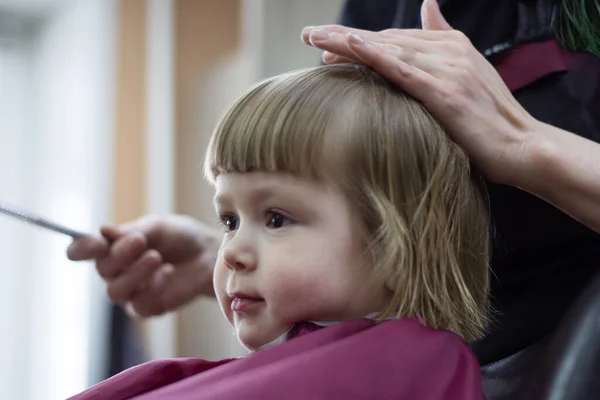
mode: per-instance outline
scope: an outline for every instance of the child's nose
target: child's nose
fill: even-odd
[[[252,271],[256,269],[256,255],[250,243],[246,242],[241,238],[234,238],[228,243],[223,252],[224,263],[226,267],[232,270],[247,270]]]

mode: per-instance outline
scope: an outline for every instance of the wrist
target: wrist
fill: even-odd
[[[496,128],[501,130],[489,136],[486,155],[478,162],[481,166],[485,176],[491,181],[499,184],[516,187],[520,187],[527,180],[525,176],[536,172],[533,163],[538,144],[537,137],[539,132],[538,121],[524,112],[526,118],[510,118],[511,123],[501,124]]]
[[[536,120],[529,125],[527,133],[523,136],[523,140],[519,145],[518,156],[513,167],[513,171],[510,181],[506,184],[540,195],[553,175],[561,152],[557,143],[554,139],[554,127]]]

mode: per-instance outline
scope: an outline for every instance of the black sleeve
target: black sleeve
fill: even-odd
[[[345,26],[361,29],[374,31],[378,31],[391,28],[395,15],[397,0],[345,0],[342,10],[338,19],[338,23]]]

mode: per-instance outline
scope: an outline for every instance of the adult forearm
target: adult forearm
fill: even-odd
[[[531,143],[523,147],[523,159],[524,165],[520,174],[515,174],[513,185],[540,197],[562,210],[590,228],[600,232],[600,144],[544,123],[539,123],[534,126]]]

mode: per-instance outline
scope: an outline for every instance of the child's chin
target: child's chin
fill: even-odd
[[[259,349],[265,345],[266,343],[257,340],[253,340],[249,338],[243,338],[239,336],[238,335],[238,339],[241,345],[247,350],[251,352]]]
[[[245,348],[249,351],[255,351],[270,347],[281,342],[280,338],[283,333],[273,338],[266,337],[265,335],[255,335],[245,334],[242,332],[238,331],[237,336],[238,340],[244,348]]]
[[[241,345],[249,351],[254,351],[262,347],[268,343],[264,337],[260,337],[256,335],[245,334],[242,332],[238,331],[237,334],[238,341],[242,344]]]

